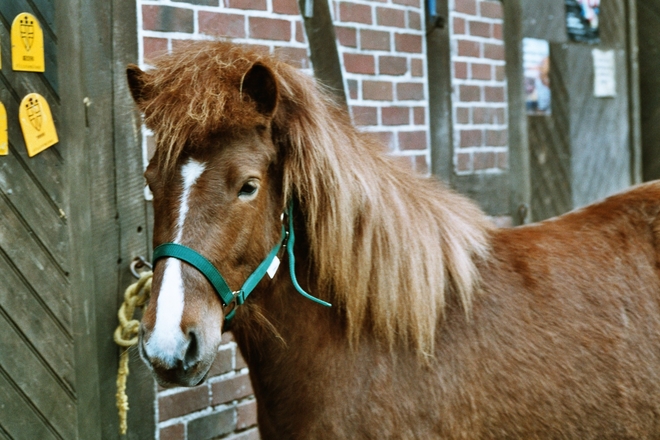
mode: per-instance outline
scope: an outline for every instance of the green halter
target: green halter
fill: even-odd
[[[159,258],[171,257],[181,260],[193,266],[204,275],[211,284],[219,296],[224,307],[233,306],[231,311],[224,317],[226,321],[232,320],[237,306],[242,305],[250,294],[265,275],[282,247],[285,246],[288,254],[290,276],[295,289],[303,296],[319,304],[330,307],[331,304],[314,297],[303,290],[297,280],[295,272],[295,257],[293,252],[295,240],[293,225],[293,204],[289,203],[286,212],[288,219],[288,230],[282,225],[282,238],[248,278],[239,291],[232,291],[216,267],[207,259],[196,251],[186,246],[175,243],[165,243],[158,246],[154,249],[152,261],[154,265]]]

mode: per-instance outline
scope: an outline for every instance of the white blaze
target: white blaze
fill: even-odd
[[[186,346],[187,339],[180,326],[184,308],[184,288],[181,273],[181,261],[174,258],[166,258],[162,283],[157,302],[156,321],[153,331],[144,349],[149,357],[155,357],[173,367],[177,358],[181,359]],[[192,188],[204,171],[206,165],[191,158],[181,169],[183,185],[180,201],[174,243],[180,243],[182,237],[184,224],[189,208],[189,196]]]

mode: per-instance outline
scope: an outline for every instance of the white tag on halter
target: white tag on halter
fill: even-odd
[[[267,272],[271,279],[273,279],[278,269],[280,264],[280,260],[276,255],[267,270]]]

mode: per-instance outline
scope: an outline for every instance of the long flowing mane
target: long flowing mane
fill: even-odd
[[[357,342],[367,326],[391,346],[398,341],[408,344],[421,353],[432,354],[435,334],[443,315],[449,295],[453,295],[468,314],[478,285],[476,262],[487,255],[489,222],[474,204],[431,179],[411,174],[410,170],[384,154],[384,148],[368,135],[357,131],[344,111],[306,74],[261,52],[221,42],[193,44],[157,61],[146,81],[145,90],[155,91],[139,104],[145,115],[145,122],[156,134],[163,166],[173,162],[186,145],[200,141],[213,132],[243,128],[262,122],[254,107],[241,96],[241,80],[250,66],[260,62],[273,72],[278,84],[279,103],[273,121],[274,141],[284,153],[284,192],[287,197],[294,197],[305,220],[307,237],[321,292],[314,293],[329,299],[344,312],[351,341]]]

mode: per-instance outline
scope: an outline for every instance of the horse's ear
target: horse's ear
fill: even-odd
[[[143,71],[135,64],[129,64],[126,71],[129,88],[134,101],[139,105],[145,102],[150,98],[146,84],[146,77],[148,74]]]
[[[259,63],[255,63],[246,73],[243,77],[241,84],[241,91],[243,95],[248,97],[254,101],[259,112],[268,117],[272,116],[277,105],[278,96],[277,83],[273,72],[267,67]]]

